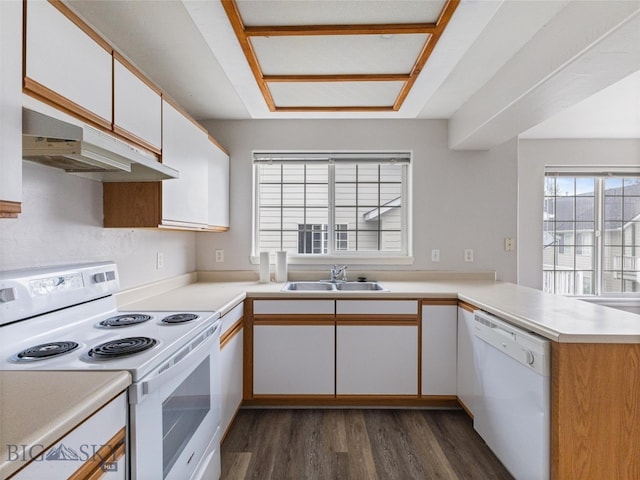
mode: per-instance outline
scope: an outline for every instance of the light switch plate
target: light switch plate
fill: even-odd
[[[434,262],[440,262],[440,250],[438,249],[432,249],[431,252],[431,261]]]

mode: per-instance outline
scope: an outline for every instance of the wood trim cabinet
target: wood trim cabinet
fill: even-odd
[[[244,403],[250,405],[367,405],[393,406],[456,406],[455,398],[435,398],[421,399],[419,393],[420,325],[417,300],[309,299],[258,299],[246,301],[245,334],[245,372]]]
[[[26,23],[24,61],[24,90],[34,96],[105,129],[110,130],[112,125],[113,94],[112,71],[112,50],[110,46],[91,33],[85,23],[67,7],[59,1],[51,2],[28,0],[25,4]]]
[[[22,75],[22,59],[19,46],[22,41],[22,3],[16,2],[0,1],[0,162],[0,218],[17,218],[21,212],[22,190],[22,145],[21,141],[22,123],[21,95]]]
[[[240,406],[243,395],[243,344],[244,340],[243,323],[244,307],[241,303],[221,317],[222,327],[222,333],[220,339],[220,345],[221,353],[220,358],[221,380],[221,425],[222,439],[225,436]]]
[[[421,395],[449,396],[456,397],[457,335],[457,299],[443,299],[441,300],[432,300],[422,303],[422,326],[421,335],[422,339],[421,376]]]
[[[119,54],[113,53],[113,100],[114,104],[113,119],[113,131],[155,153],[160,154],[162,147],[162,103],[161,92],[143,76]]]
[[[66,478],[73,480],[100,478],[108,471],[108,479],[116,480],[128,478],[126,460],[126,426],[128,405],[126,393],[122,393],[107,404],[53,445],[48,448],[9,479],[14,480],[21,480],[55,478]],[[59,455],[70,454],[70,449],[77,455],[77,459]],[[63,454],[57,452],[62,449],[67,449]]]
[[[160,182],[140,182],[104,183],[103,191],[104,226],[120,228],[163,228],[205,231],[228,231],[229,198],[228,193],[228,155],[209,139],[208,135],[189,118],[167,101],[163,100],[162,104],[163,116],[162,133],[163,143],[163,162],[181,172],[179,178]],[[226,185],[226,190],[221,194],[219,189],[211,193],[211,184],[210,175],[215,175],[216,184]],[[224,224],[210,225],[211,218]]]
[[[552,342],[551,403],[551,472],[553,480],[592,479],[623,479],[628,480],[640,478],[640,365],[640,344],[573,344]]]
[[[418,397],[418,353],[419,347],[418,302],[414,300],[336,300],[336,395],[389,395]]]

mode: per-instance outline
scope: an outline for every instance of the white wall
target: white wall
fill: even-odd
[[[447,122],[443,120],[301,120],[240,120],[203,122],[213,136],[230,151],[231,201],[231,229],[225,234],[198,234],[196,239],[197,251],[196,267],[200,270],[258,270],[250,263],[252,212],[252,151],[261,149],[352,150],[411,150],[413,154],[413,265],[392,269],[429,270],[496,270],[499,280],[516,281],[516,253],[504,251],[504,237],[516,237],[517,144],[515,139],[490,151],[474,152],[455,152],[448,149]],[[474,248],[475,263],[463,263],[464,248]],[[430,254],[432,248],[441,249],[441,263],[431,263]],[[215,263],[214,249],[225,249],[225,263]]]
[[[518,146],[518,234],[520,246],[518,254],[518,283],[538,289],[542,288],[542,211],[544,192],[544,170],[546,165],[563,166],[599,166],[603,165],[640,167],[640,140],[634,139],[623,140],[605,139],[566,139],[528,140],[520,139]]]
[[[23,194],[22,213],[18,219],[0,219],[0,271],[4,270],[83,262],[113,260],[117,262],[122,288],[128,288],[193,271],[195,267],[195,233],[158,231],[138,229],[102,229],[102,184],[29,162],[23,162]],[[164,268],[156,271],[156,252],[164,253]]]

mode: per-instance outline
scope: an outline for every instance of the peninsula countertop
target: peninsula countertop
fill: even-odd
[[[233,276],[226,282],[223,274],[204,272],[199,274],[193,274],[180,285],[169,289],[160,284],[152,285],[123,295],[121,299],[126,301],[120,308],[132,310],[217,310],[223,315],[246,298],[343,298],[376,299],[410,298],[417,299],[440,298],[456,298],[488,312],[497,315],[514,324],[554,341],[562,343],[640,343],[640,315],[594,304],[576,299],[550,294],[531,288],[485,278],[481,276],[445,275],[440,279],[431,276],[426,279],[411,279],[404,281],[380,280],[389,291],[346,292],[326,291],[282,291],[284,283],[260,283],[253,281],[240,280]]]
[[[127,388],[131,381],[129,372],[31,371],[0,371],[0,478],[6,478],[23,466],[24,462],[9,455],[9,446],[42,446],[37,453],[52,445]]]

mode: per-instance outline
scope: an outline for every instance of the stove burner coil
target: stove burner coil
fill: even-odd
[[[113,359],[142,352],[152,347],[157,344],[157,340],[147,337],[129,337],[103,343],[93,348],[88,352],[88,356],[97,360],[104,360]]]
[[[175,324],[184,323],[195,320],[200,317],[194,314],[188,313],[180,313],[178,314],[174,314],[166,317],[162,319],[162,323],[171,324]]]
[[[110,328],[117,327],[125,327],[145,322],[153,318],[149,315],[143,314],[124,314],[122,315],[114,316],[100,322],[98,326]]]
[[[78,343],[70,341],[64,341],[60,342],[51,342],[30,347],[22,351],[15,355],[15,359],[24,361],[35,360],[40,360],[54,357],[73,351],[79,347]]]

